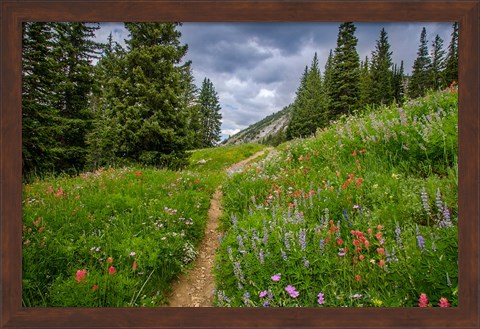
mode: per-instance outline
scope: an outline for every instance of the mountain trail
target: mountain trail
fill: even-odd
[[[168,306],[173,307],[206,307],[213,306],[213,291],[215,288],[213,272],[214,258],[217,249],[219,245],[219,219],[222,213],[221,205],[222,193],[221,186],[218,186],[215,191],[211,200],[208,215],[208,221],[205,230],[205,235],[200,245],[198,254],[193,267],[189,272],[183,275],[174,283]],[[272,148],[268,148],[256,153],[248,158],[233,165],[226,169],[230,175],[241,170],[249,162],[259,157],[264,155],[266,151],[270,151],[269,156],[277,152]]]

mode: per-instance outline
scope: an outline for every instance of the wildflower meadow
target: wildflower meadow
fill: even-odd
[[[216,260],[216,305],[239,307],[307,306],[312,307],[449,307],[458,305],[458,234],[457,105],[457,89],[453,87],[443,91],[430,93],[424,98],[410,101],[400,106],[373,108],[339,120],[326,129],[318,131],[314,138],[294,141],[280,146],[278,157],[252,164],[244,171],[228,178],[224,186],[224,233]]]
[[[202,240],[212,193],[225,177],[224,167],[248,157],[264,147],[260,145],[246,145],[221,149],[196,151],[191,155],[189,168],[180,172],[142,167],[103,168],[74,177],[41,178],[24,185],[22,242],[23,246],[23,307],[48,306],[114,307],[127,306],[158,306],[167,304],[172,281],[182,273],[188,270],[197,255],[199,242]]]

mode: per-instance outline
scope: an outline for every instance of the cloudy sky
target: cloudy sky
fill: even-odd
[[[222,139],[227,137],[272,113],[280,110],[292,102],[305,66],[309,66],[316,51],[322,70],[330,50],[335,48],[339,23],[184,23],[179,29],[182,34],[181,41],[190,47],[185,59],[192,61],[193,74],[198,87],[206,76],[212,81],[218,94],[222,110]],[[391,47],[393,63],[399,63],[403,60],[406,73],[410,73],[418,49],[421,30],[426,27],[429,50],[436,33],[444,40],[444,49],[448,47],[451,37],[452,23],[416,23],[355,23],[357,29],[355,35],[358,39],[357,50],[361,59],[371,56],[382,27],[386,30]],[[114,40],[124,45],[124,39],[128,38],[128,33],[121,23],[103,23],[97,33],[98,41],[105,42],[109,33],[112,32]]]

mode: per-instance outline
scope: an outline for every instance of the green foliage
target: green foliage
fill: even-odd
[[[337,45],[334,52],[331,81],[331,88],[329,89],[330,109],[331,115],[336,118],[343,114],[351,114],[355,110],[359,108],[359,102],[359,57],[356,48],[358,40],[355,36],[356,26],[351,22],[347,22],[340,25],[337,41]]]
[[[315,53],[310,69],[306,68],[301,80],[292,108],[292,112],[286,133],[288,139],[304,136],[311,136],[319,128],[324,128],[328,123],[329,118],[325,95],[323,89],[320,70],[319,71],[317,54]]]
[[[221,138],[221,122],[222,116],[220,112],[221,108],[219,102],[218,95],[215,90],[212,82],[206,77],[202,83],[202,84],[198,98],[198,102],[196,114],[191,118],[197,122],[194,139],[194,148],[206,148],[216,146]]]
[[[443,50],[443,39],[437,35],[436,35],[435,39],[432,43],[431,58],[431,70],[432,86],[435,91],[446,86],[444,79],[445,63],[445,50]]]
[[[187,52],[187,45],[180,45],[180,33],[175,29],[178,24],[168,23],[125,23],[131,37],[126,41],[127,49],[107,53],[105,69],[113,66],[114,70],[105,76],[105,113],[100,117],[104,122],[98,124],[98,129],[93,137],[92,145],[99,144],[108,156],[98,162],[102,165],[107,162],[112,155],[121,160],[137,161],[144,164],[178,169],[186,165],[188,157],[185,151],[190,145],[190,136],[188,130],[188,112],[185,108],[186,103],[183,97],[189,84],[184,81],[186,67],[178,65]],[[102,137],[108,138],[103,142]],[[108,134],[103,130],[107,128]]]
[[[431,76],[430,71],[431,63],[431,59],[428,52],[428,42],[426,38],[426,30],[427,29],[423,28],[420,37],[420,43],[419,48],[417,53],[417,57],[414,62],[412,75],[408,87],[408,93],[411,98],[416,98],[425,95],[426,91],[431,88],[432,84]]]
[[[103,168],[74,177],[54,178],[39,180],[24,185],[22,242],[23,246],[23,305],[27,307],[42,306],[101,307],[156,306],[166,304],[172,281],[189,268],[197,253],[197,248],[203,235],[212,193],[225,177],[224,168],[242,160],[262,149],[262,145],[244,145],[234,147],[207,149],[193,152],[189,169],[181,173],[144,167]],[[198,164],[197,160],[209,158],[205,164]],[[86,270],[84,277],[76,272]]]
[[[381,29],[379,40],[377,40],[375,49],[372,53],[371,67],[372,85],[370,86],[372,95],[372,99],[371,100],[373,104],[390,104],[393,100],[392,77],[392,70],[391,72],[392,63],[390,47],[387,34],[384,28]]]
[[[224,215],[222,219],[225,231],[216,261],[216,306],[326,306],[330,307],[357,306],[417,307],[421,293],[426,293],[432,306],[438,306],[439,298],[447,298],[453,307],[458,305],[458,187],[456,166],[458,133],[457,128],[458,101],[456,92],[445,91],[428,94],[425,98],[408,102],[402,107],[386,106],[366,114],[344,117],[312,139],[298,140],[284,144],[278,158],[261,161],[246,171],[230,177],[224,186]],[[318,293],[323,293],[324,304],[319,304]],[[295,295],[287,285],[294,286],[299,295]],[[280,274],[279,281],[273,280],[275,274]]]
[[[454,22],[452,34],[451,33],[452,38],[449,45],[448,50],[446,61],[445,74],[445,86],[449,85],[453,82],[458,80],[458,22]]]
[[[22,102],[24,119],[23,134],[23,175],[27,176],[32,173],[59,172],[75,172],[82,169],[86,161],[85,135],[90,131],[92,123],[92,115],[89,109],[89,96],[94,82],[92,60],[96,55],[99,45],[90,39],[99,26],[88,25],[84,23],[24,23],[23,62],[23,95]]]

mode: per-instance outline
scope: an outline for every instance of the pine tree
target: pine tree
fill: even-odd
[[[410,98],[416,98],[425,94],[427,90],[431,88],[432,84],[431,77],[431,59],[429,55],[428,48],[428,42],[426,38],[426,30],[424,26],[420,36],[420,43],[419,48],[417,53],[417,57],[414,62],[412,75],[409,83],[409,87],[408,89]]]
[[[34,173],[54,172],[56,159],[52,150],[59,145],[55,138],[58,134],[56,125],[59,119],[59,112],[55,105],[58,97],[54,91],[56,87],[60,82],[60,73],[58,63],[52,51],[53,45],[53,34],[52,23],[36,23],[31,22],[23,24],[22,73],[22,173],[24,177]]]
[[[331,95],[332,86],[332,82],[333,76],[332,78],[333,66],[333,53],[332,49],[330,49],[328,58],[327,59],[324,70],[323,79],[323,89],[325,97],[325,101],[327,109],[330,109],[331,100],[329,97],[330,93]]]
[[[387,34],[384,28],[380,32],[380,38],[376,43],[376,47],[372,54],[371,66],[372,86],[372,102],[375,104],[388,104],[393,101],[392,78],[392,70],[391,72],[392,63],[390,47]]]
[[[400,68],[399,67],[398,69],[396,64],[394,65],[393,74],[393,96],[396,102],[401,103],[404,101],[405,95],[405,79],[403,61],[401,61]]]
[[[63,171],[74,172],[82,169],[86,162],[87,153],[86,136],[92,128],[93,117],[90,111],[89,97],[94,83],[94,69],[91,60],[97,56],[99,45],[92,40],[94,32],[100,27],[83,23],[56,23],[54,27],[55,35],[55,51],[62,75],[62,79],[55,89],[58,96],[56,104],[61,119],[58,123],[59,133],[57,137],[59,146],[53,149],[57,158],[55,166],[57,171]]]
[[[373,104],[373,98],[372,91],[373,81],[371,73],[369,59],[367,55],[364,61],[360,62],[359,91],[359,102],[362,107],[369,104]]]
[[[435,90],[442,88],[445,84],[444,80],[445,60],[445,50],[443,50],[443,39],[438,35],[436,35],[435,39],[432,43],[431,58],[431,69],[432,85]]]
[[[296,98],[293,104],[292,114],[287,131],[287,135],[289,139],[297,137],[305,137],[314,134],[318,128],[323,128],[328,124],[329,118],[327,106],[323,89],[321,75],[319,68],[317,53],[315,53],[310,69],[306,68],[301,80],[301,83],[297,91]]]
[[[347,22],[340,25],[337,41],[337,45],[334,54],[332,74],[332,85],[329,93],[329,97],[331,101],[331,114],[335,117],[345,114],[350,114],[359,107],[359,57],[356,48],[358,40],[354,35],[356,28],[352,22]]]
[[[202,84],[199,95],[198,100],[200,120],[201,125],[196,138],[197,140],[201,141],[200,148],[206,148],[216,146],[221,139],[221,122],[222,116],[220,112],[221,108],[219,102],[218,96],[210,79],[205,78]]]
[[[448,86],[454,81],[458,81],[458,24],[456,21],[453,25],[453,31],[451,35],[452,37],[451,41],[448,48],[448,52],[446,62],[445,72],[444,76],[445,80],[444,82],[444,86]]]
[[[185,94],[185,84],[182,80],[184,68],[179,64],[187,51],[187,45],[180,45],[180,33],[176,28],[179,23],[124,23],[130,34],[124,55],[118,59],[121,69],[109,78],[109,97],[107,113],[107,119],[111,134],[110,138],[114,141],[113,150],[116,157],[123,161],[138,161],[146,164],[174,168],[179,168],[185,165],[188,160],[188,156],[185,151],[189,146],[189,135],[187,123],[188,114],[185,108],[185,103],[181,96]]]
[[[120,96],[120,90],[125,78],[123,71],[125,54],[125,50],[117,43],[113,41],[112,34],[110,33],[107,44],[103,45],[103,54],[95,67],[95,83],[92,92],[91,111],[94,118],[93,130],[87,136],[88,151],[87,162],[90,169],[96,169],[101,166],[108,165],[114,165],[117,159],[114,150],[115,149],[118,126],[114,121],[113,112]]]

